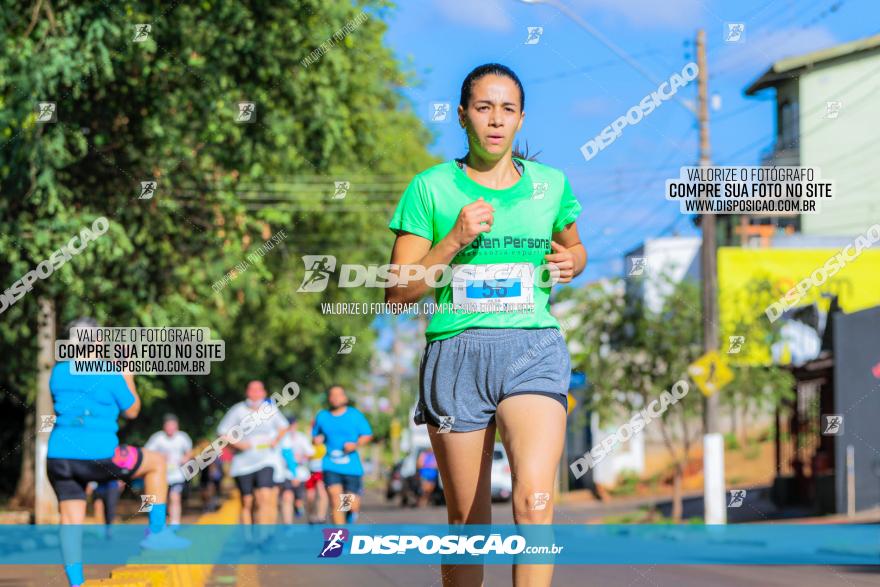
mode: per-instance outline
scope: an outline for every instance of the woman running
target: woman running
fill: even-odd
[[[150,496],[152,507],[149,511],[149,534],[141,543],[141,547],[153,549],[175,549],[188,547],[190,542],[173,534],[166,526],[166,501],[168,489],[166,478],[166,461],[162,454],[132,446],[120,445],[117,437],[119,412],[129,419],[137,418],[141,406],[132,374],[75,374],[71,372],[71,361],[61,361],[53,367],[49,384],[53,400],[56,420],[48,441],[47,466],[48,478],[58,498],[62,525],[71,527],[61,534],[66,573],[71,586],[79,586],[84,582],[83,567],[80,553],[81,529],[86,513],[86,487],[88,483],[120,480],[127,483],[134,478],[144,477],[145,496]],[[99,323],[90,318],[80,318],[69,326],[69,340],[74,340],[73,328],[97,328]]]
[[[553,491],[565,435],[570,358],[557,321],[549,312],[550,283],[568,282],[583,271],[587,257],[574,222],[581,209],[563,172],[513,154],[512,144],[524,120],[524,88],[514,72],[500,64],[486,64],[471,71],[462,84],[458,114],[460,126],[466,131],[469,150],[465,158],[440,164],[415,176],[403,195],[388,226],[397,234],[390,262],[413,269],[427,268],[421,277],[386,290],[386,303],[415,303],[433,288],[438,307],[426,331],[427,344],[421,364],[420,395],[414,422],[427,424],[443,483],[449,524],[491,524],[491,470],[496,424],[509,456],[513,481],[513,515],[516,524],[552,524],[553,506],[534,507]],[[481,565],[442,565],[443,586],[481,585],[483,573]],[[513,565],[513,584],[550,585],[553,565]],[[444,275],[430,269],[438,265],[452,269]]]
[[[187,482],[180,464],[187,462],[192,456],[193,443],[189,435],[179,429],[179,420],[177,416],[169,413],[163,417],[163,429],[153,434],[145,444],[145,448],[161,454],[165,457],[167,465],[167,480],[169,488],[169,515],[171,527],[178,527],[181,523],[183,504],[183,495]]]
[[[305,484],[306,490],[306,506],[309,524],[323,524],[327,522],[327,512],[329,504],[329,497],[323,479],[323,459],[326,454],[326,445],[313,443],[314,452],[308,462],[310,475]],[[312,428],[315,424],[314,419],[311,424]]]
[[[281,508],[283,524],[294,524],[294,519],[303,517],[305,498],[305,484],[311,475],[307,465],[309,458],[314,455],[315,449],[309,437],[298,429],[298,418],[292,414],[288,419],[290,423],[290,428],[279,444],[282,456],[287,466],[284,472],[284,481],[281,487]]]
[[[276,470],[284,465],[281,461],[279,452],[275,449],[290,425],[275,405],[266,418],[262,416],[267,397],[267,392],[262,382],[254,380],[248,383],[246,390],[246,400],[233,405],[218,425],[218,433],[229,440],[229,444],[236,452],[232,460],[230,474],[235,480],[241,495],[241,523],[246,526],[246,536],[250,537],[249,528],[254,524],[275,524],[278,510],[275,484]]]

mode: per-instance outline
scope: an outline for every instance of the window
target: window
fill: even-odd
[[[797,148],[799,141],[799,104],[786,99],[780,106],[778,117],[778,141],[777,150],[790,149]]]

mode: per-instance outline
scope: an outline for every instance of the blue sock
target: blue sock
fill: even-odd
[[[80,585],[85,582],[83,570],[83,565],[80,561],[79,563],[65,564],[64,566],[70,585]]]
[[[353,511],[349,511],[347,515],[347,523],[352,524],[356,523],[358,518],[358,513]]]
[[[153,504],[149,514],[149,528],[151,533],[156,533],[160,532],[165,528],[166,518],[166,504]]]

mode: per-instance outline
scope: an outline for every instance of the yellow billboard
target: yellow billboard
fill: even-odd
[[[837,295],[840,306],[845,312],[854,312],[880,304],[880,251],[851,246],[844,249],[756,249],[732,247],[721,247],[718,251],[718,281],[719,313],[723,345],[730,336],[745,335],[746,341],[740,354],[731,358],[735,363],[766,364],[771,363],[771,354],[766,339],[772,325],[787,308],[803,306],[816,303],[821,311],[827,312],[831,295]]]

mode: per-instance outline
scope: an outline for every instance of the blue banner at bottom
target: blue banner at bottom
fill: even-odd
[[[146,527],[141,525],[114,525],[109,538],[105,526],[44,526],[16,525],[0,526],[0,564],[34,565],[63,564],[62,547],[68,560],[79,560],[87,564],[370,564],[485,564],[726,565],[880,565],[880,525],[788,525],[784,524],[715,526],[623,525],[477,525],[461,526],[410,524],[381,525],[362,524],[337,526],[323,525],[264,526],[216,525],[179,526],[175,534],[189,541],[189,546],[175,550],[143,549]]]

